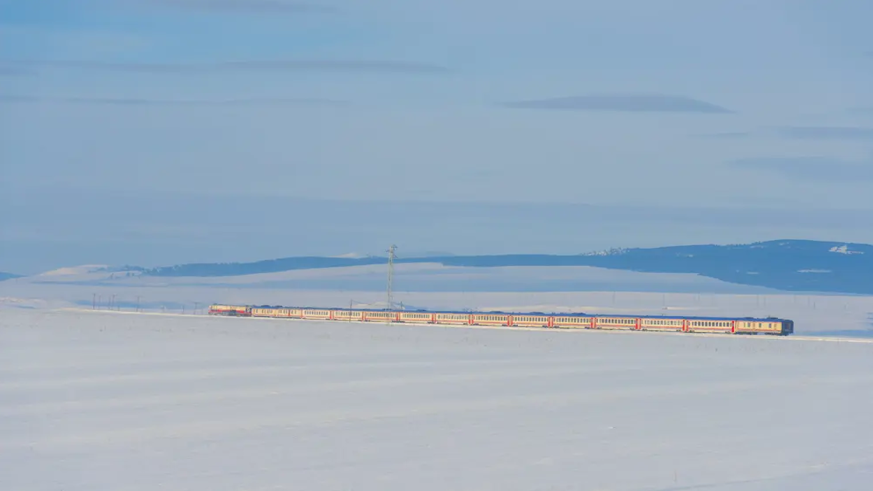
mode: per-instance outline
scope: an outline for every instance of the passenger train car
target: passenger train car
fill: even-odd
[[[400,311],[357,309],[333,309],[302,307],[287,307],[212,305],[209,310],[209,315],[281,318],[312,320],[452,325],[523,327],[571,329],[646,331],[739,334],[762,334],[786,336],[794,332],[794,321],[776,318],[741,318],[606,315],[576,313],[572,314],[518,313],[493,312]]]

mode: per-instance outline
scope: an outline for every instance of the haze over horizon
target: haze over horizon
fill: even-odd
[[[575,253],[611,247],[641,247],[701,243],[738,243],[787,238],[873,243],[873,30],[873,3],[860,1],[630,1],[551,0],[513,5],[486,0],[454,2],[223,0],[89,0],[0,2],[0,271],[28,274],[74,264],[100,263],[154,266],[189,262],[246,261],[310,254],[376,253],[395,242],[408,250],[478,254],[501,253]]]

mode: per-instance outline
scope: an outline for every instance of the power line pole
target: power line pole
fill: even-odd
[[[391,245],[388,251],[389,254],[388,259],[388,269],[387,292],[387,310],[392,310],[393,306],[393,287],[394,265],[396,245]]]

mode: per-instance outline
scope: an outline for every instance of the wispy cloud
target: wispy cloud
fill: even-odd
[[[575,111],[601,111],[634,112],[703,113],[732,113],[728,109],[714,104],[683,96],[651,94],[603,94],[599,95],[574,96],[503,103],[504,106],[514,108]]]
[[[450,70],[445,67],[424,63],[400,61],[359,60],[250,60],[248,61],[233,61],[210,63],[133,63],[86,61],[22,61],[10,62],[22,66],[32,66],[105,71],[152,73],[182,73],[237,72],[364,72],[415,74],[444,73]]]
[[[22,68],[9,66],[0,65],[0,77],[5,76],[11,77],[12,76],[20,76],[28,74],[28,70]]]
[[[873,162],[851,162],[836,158],[822,157],[782,157],[780,158],[756,158],[742,159],[726,162],[729,166],[740,169],[771,172],[780,174],[794,179],[839,182],[873,181]]]
[[[740,139],[758,136],[803,140],[873,140],[873,128],[848,126],[785,126],[742,132],[728,132],[701,134],[695,136],[706,138]],[[859,113],[864,112],[859,109]],[[869,111],[873,115],[873,110]]]
[[[786,138],[797,139],[817,139],[840,140],[869,140],[873,139],[873,128],[859,127],[844,127],[806,126],[802,127],[798,126],[793,126],[789,127],[782,127],[772,130],[778,135]]]
[[[47,97],[8,95],[0,95],[0,103],[48,103],[125,106],[215,106],[238,105],[290,105],[313,106],[339,106],[348,105],[348,101],[312,98],[257,98],[243,99],[209,100],[180,99],[176,100],[164,99],[120,98],[68,97]]]
[[[713,133],[699,134],[694,136],[703,138],[724,139],[733,139],[746,138],[754,134],[751,132],[721,132],[717,133]]]
[[[327,13],[334,12],[335,8],[329,6],[310,3],[274,0],[141,0],[142,5],[189,10],[212,13],[241,13],[274,14]]]

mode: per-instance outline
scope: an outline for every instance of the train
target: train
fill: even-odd
[[[331,321],[450,325],[457,326],[523,327],[528,328],[645,331],[747,335],[767,335],[786,336],[794,333],[794,321],[773,317],[759,318],[707,317],[636,315],[569,313],[544,313],[435,311],[417,310],[393,310],[232,305],[212,304],[209,309],[209,315]]]

